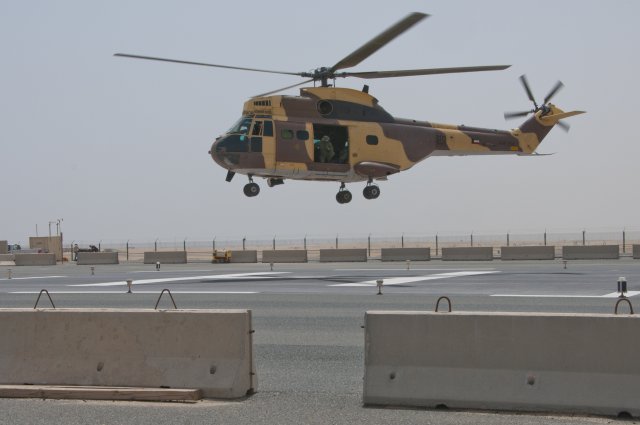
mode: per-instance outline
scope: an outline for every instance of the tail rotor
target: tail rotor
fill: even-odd
[[[542,104],[538,105],[532,92],[526,76],[523,73],[519,78],[522,85],[526,92],[529,99],[533,104],[534,108],[526,111],[506,112],[504,114],[504,119],[512,119],[526,116],[532,113],[534,114],[542,110],[540,116],[543,117],[551,112],[549,104],[550,100],[565,86],[561,81],[557,82],[545,97]],[[557,125],[565,131],[569,130],[570,126],[564,122],[558,121]]]

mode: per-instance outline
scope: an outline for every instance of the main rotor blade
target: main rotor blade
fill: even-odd
[[[524,74],[520,76],[520,80],[523,86],[524,87],[530,101],[534,103],[536,109],[538,107],[530,88],[526,75],[525,76]]]
[[[334,71],[355,66],[374,53],[392,40],[429,15],[422,13],[414,12],[404,18],[347,56],[334,65],[330,70]]]
[[[314,81],[314,79],[310,79],[304,81],[300,83],[298,83],[285,87],[281,88],[257,95],[253,96],[254,97],[261,97],[269,95],[275,93],[302,85],[310,82]]]
[[[346,72],[337,74],[336,76],[352,77],[372,79],[383,78],[429,75],[471,72],[490,71],[503,70],[508,68],[512,65],[496,65],[494,66],[457,67],[403,70],[387,71],[355,72]]]
[[[523,111],[519,112],[505,112],[504,114],[504,118],[507,119],[511,119],[521,117],[523,117],[531,113],[533,111]]]
[[[301,73],[290,72],[269,70],[250,68],[215,64],[187,61],[155,57],[136,55],[120,53],[116,53],[114,56],[140,59],[160,61],[176,63],[222,68],[231,69],[250,71],[269,73],[292,75],[301,76]]]
[[[559,80],[556,84],[545,98],[544,100],[544,104],[546,104],[560,89],[564,86],[562,82],[560,81]]]

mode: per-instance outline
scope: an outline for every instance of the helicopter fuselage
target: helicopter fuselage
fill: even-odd
[[[274,179],[321,180],[346,183],[377,180],[410,168],[417,163],[431,156],[446,156],[512,154],[526,155],[532,153],[552,126],[537,122],[534,115],[522,128],[509,131],[441,124],[393,117],[379,105],[377,99],[365,92],[345,88],[317,87],[301,89],[301,96],[274,96],[253,98],[246,102],[240,120],[225,134],[216,139],[209,153],[217,163],[231,172]]]

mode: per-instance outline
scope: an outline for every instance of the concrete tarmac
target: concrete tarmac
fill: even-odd
[[[130,307],[153,308],[161,289],[171,289],[179,308],[249,308],[253,310],[255,354],[259,384],[259,392],[243,400],[230,402],[205,401],[192,404],[174,403],[110,402],[0,399],[0,424],[152,424],[194,424],[199,423],[242,424],[334,424],[357,423],[380,424],[574,424],[619,422],[616,418],[540,414],[362,407],[363,354],[363,317],[366,310],[433,310],[437,297],[447,294],[452,300],[454,310],[477,311],[534,311],[612,313],[616,300],[616,281],[620,275],[627,278],[631,303],[640,291],[640,262],[627,259],[600,262],[582,261],[569,262],[566,269],[561,261],[445,263],[438,261],[411,263],[408,271],[405,263],[379,263],[275,265],[272,272],[268,264],[230,265],[195,264],[164,266],[157,272],[153,266],[138,264],[95,267],[93,276],[89,266],[12,267],[12,279],[6,279],[7,267],[0,267],[0,307],[32,307],[40,289],[47,287],[57,307]],[[377,295],[376,279],[384,279],[383,295]],[[127,294],[126,279],[134,280],[133,294]],[[48,307],[48,299],[40,299],[40,307]],[[169,300],[163,300],[160,308],[170,308]]]

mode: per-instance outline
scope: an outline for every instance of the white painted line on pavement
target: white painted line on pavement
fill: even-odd
[[[22,280],[41,279],[46,279],[61,278],[65,278],[68,276],[37,276],[33,277],[14,277],[11,279],[4,278],[0,279],[0,280],[4,281],[13,280]]]
[[[350,268],[334,269],[334,271],[407,271],[406,267],[402,267],[400,268],[374,268],[366,269],[354,268]],[[457,268],[452,267],[450,268],[415,268],[411,267],[409,271],[444,271],[458,270],[460,271],[469,270],[471,269]],[[496,268],[481,268],[479,269],[472,269],[475,271],[494,271]]]
[[[619,292],[615,292],[602,295],[591,295],[569,294],[492,294],[491,297],[508,297],[531,298],[619,298]],[[640,294],[640,291],[628,291],[626,297],[632,297]]]
[[[289,273],[287,272],[256,272],[252,273],[222,274],[217,275],[195,276],[180,277],[168,278],[148,279],[133,280],[132,285],[138,285],[172,282],[190,281],[207,279],[212,280],[228,279],[231,280],[249,277],[253,279],[273,279],[276,275]],[[73,287],[95,287],[118,286],[125,286],[127,285],[126,281],[115,281],[113,282],[92,283],[86,284],[79,284],[67,285]]]
[[[240,294],[238,295],[247,294],[258,294],[261,292],[245,291],[171,291],[172,294]],[[85,291],[49,291],[50,294],[125,294],[128,292],[122,291],[106,291],[94,290],[96,291],[87,290]],[[39,291],[17,291],[8,293],[15,294],[39,294]],[[134,291],[133,294],[159,294],[159,291]]]
[[[424,276],[405,277],[383,278],[384,284],[385,286],[390,285],[398,285],[407,283],[443,279],[479,275],[499,273],[498,271],[463,271],[459,272],[442,273]],[[372,280],[356,283],[334,284],[328,286],[343,287],[352,287],[375,286],[377,285],[377,280]]]
[[[132,271],[128,273],[175,273],[179,270],[138,270],[136,271]],[[210,269],[206,269],[208,270],[184,270],[181,272],[211,272],[214,270]]]

